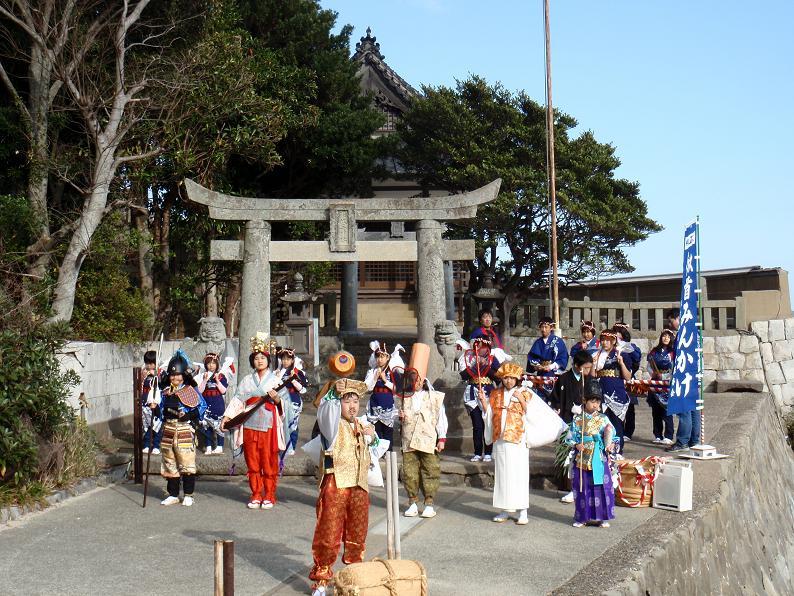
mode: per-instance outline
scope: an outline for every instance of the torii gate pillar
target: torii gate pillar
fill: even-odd
[[[239,350],[241,355],[246,353],[247,342],[259,331],[270,332],[271,313],[270,300],[271,277],[270,272],[270,254],[271,224],[267,221],[255,219],[246,221],[245,228],[245,239],[243,245],[243,264],[241,294],[241,309],[239,329],[238,333],[240,344]],[[242,361],[240,365],[241,370],[248,365]]]

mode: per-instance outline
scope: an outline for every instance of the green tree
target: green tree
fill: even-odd
[[[127,343],[143,341],[151,336],[153,321],[150,312],[141,295],[141,291],[131,284],[129,264],[136,249],[138,240],[134,231],[125,226],[120,212],[116,211],[107,217],[98,228],[83,266],[76,290],[75,307],[71,323],[74,338]]]
[[[473,289],[477,288],[487,273],[501,279],[507,299],[506,308],[518,298],[545,284],[549,263],[549,216],[546,167],[545,108],[522,92],[512,93],[477,76],[457,83],[456,87],[424,87],[424,97],[415,101],[399,125],[395,151],[411,177],[418,177],[422,185],[459,192],[475,189],[497,178],[503,178],[498,199],[478,211],[476,220],[453,226],[449,232],[452,237],[476,239],[477,256],[471,267]],[[558,111],[555,116],[558,216],[558,260],[563,283],[597,275],[633,271],[624,250],[662,228],[647,216],[647,204],[640,198],[639,183],[619,178],[614,174],[620,162],[612,145],[598,142],[590,130],[575,136],[576,119]]]

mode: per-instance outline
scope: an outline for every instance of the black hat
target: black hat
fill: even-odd
[[[196,386],[189,363],[181,354],[176,354],[169,362],[166,371],[166,375],[169,376],[176,374],[180,374],[183,376],[183,380],[186,385]]]
[[[590,378],[585,382],[584,399],[585,401],[593,399],[596,399],[601,402],[603,401],[603,393],[600,384],[598,380],[594,378]]]

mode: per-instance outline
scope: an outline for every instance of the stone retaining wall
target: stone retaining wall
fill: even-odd
[[[794,506],[794,457],[781,429],[779,415],[772,399],[765,395],[755,399],[747,393],[744,412],[734,416],[727,429],[730,437],[737,440],[731,458],[720,462],[696,464],[696,474],[706,473],[702,466],[721,465],[720,475],[711,484],[712,502],[667,537],[656,536],[649,553],[626,579],[605,594],[609,596],[640,595],[690,596],[696,594],[794,594],[794,535],[791,530]],[[720,444],[726,445],[729,440],[719,440]]]
[[[794,406],[794,318],[756,322],[752,323],[751,328],[759,343],[760,356],[765,372],[766,382],[774,398],[776,406],[785,414],[789,414]]]

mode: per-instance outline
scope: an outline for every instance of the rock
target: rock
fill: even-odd
[[[703,364],[704,370],[716,370],[720,368],[720,363],[719,356],[713,353],[704,353],[703,358]]]
[[[745,359],[744,368],[747,369],[762,369],[763,365],[760,353],[754,352],[746,355]]]
[[[792,353],[788,341],[784,340],[779,340],[772,343],[774,360],[780,362],[792,359]]]
[[[710,391],[712,384],[716,381],[717,375],[716,370],[703,370],[703,377],[702,381],[703,383],[704,391]]]
[[[20,508],[16,506],[12,506],[8,508],[8,521],[14,521],[19,520],[22,514]]]
[[[704,353],[711,353],[711,354],[715,353],[715,338],[712,336],[703,337],[703,341],[702,348]]]
[[[738,335],[719,336],[715,338],[715,352],[718,354],[734,353],[739,351],[740,337]]]
[[[785,328],[784,320],[780,319],[769,321],[769,338],[768,340],[773,342],[786,339]]]
[[[789,406],[794,405],[794,384],[787,384],[781,386],[782,390],[782,400],[784,405]]]
[[[751,380],[747,379],[743,380],[739,380],[717,379],[715,391],[718,393],[737,392],[748,392],[763,393],[763,385],[764,385],[762,381]]]
[[[740,371],[740,378],[743,380],[749,380],[760,381],[764,386],[764,391],[768,390],[766,386],[766,378],[764,373],[762,369],[750,369],[746,370]]]
[[[739,370],[734,369],[730,370],[716,370],[716,379],[718,382],[722,380],[733,380],[738,381],[740,378]]]
[[[769,321],[756,321],[751,323],[751,328],[752,332],[759,336],[761,342],[769,342]]]
[[[780,363],[781,368],[785,377],[787,383],[794,384],[794,360],[791,360]]]
[[[718,359],[720,364],[719,369],[724,370],[734,369],[739,370],[745,368],[745,356],[739,353],[728,353],[726,354],[719,354]]]
[[[776,405],[779,409],[783,407],[782,385],[773,385],[771,388],[771,392],[774,399]]]
[[[760,351],[759,345],[758,338],[753,335],[742,335],[740,339],[739,350],[742,353],[746,354]]]
[[[786,379],[782,371],[781,367],[779,363],[774,362],[767,365],[765,370],[766,374],[767,382],[771,385],[780,385],[785,383]]]
[[[772,345],[771,343],[762,343],[760,346],[760,351],[762,359],[764,365],[774,362],[774,357]]]
[[[784,329],[786,338],[790,340],[794,340],[794,318],[789,318],[784,321]]]

